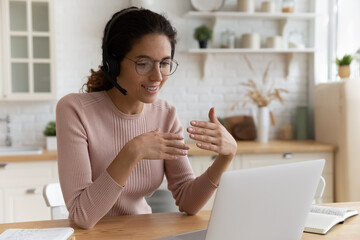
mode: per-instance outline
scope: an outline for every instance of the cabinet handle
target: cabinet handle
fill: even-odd
[[[5,169],[7,167],[7,163],[0,163],[0,169]]]
[[[293,154],[291,153],[284,153],[283,156],[284,159],[289,159],[293,158]]]
[[[27,189],[26,192],[26,194],[37,194],[38,192],[39,191],[35,188],[30,188],[32,189]]]

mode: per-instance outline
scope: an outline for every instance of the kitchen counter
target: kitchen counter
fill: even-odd
[[[305,152],[309,153],[312,152],[335,152],[337,147],[335,145],[319,143],[311,140],[305,141],[290,141],[274,140],[267,143],[261,143],[253,141],[244,141],[238,142],[237,154],[273,153],[296,152],[300,153]],[[38,161],[57,160],[57,151],[52,151],[44,150],[42,154],[22,155],[0,156],[0,162],[15,162]],[[188,155],[193,156],[205,156],[214,155],[215,153],[208,151],[200,149],[196,147],[195,142],[186,142],[190,146],[190,150],[188,151]]]
[[[237,154],[251,154],[266,153],[264,154],[273,153],[295,152],[300,153],[323,152],[335,152],[337,148],[335,145],[327,144],[320,143],[312,140],[300,141],[294,140],[290,141],[280,140],[273,140],[266,143],[261,143],[253,141],[237,141]],[[188,151],[188,155],[197,156],[204,156],[213,155],[216,153],[209,151],[200,149],[195,145],[195,141],[186,143],[190,146],[190,150]]]
[[[19,162],[36,161],[40,161],[57,160],[57,151],[42,150],[44,151],[40,154],[22,155],[14,155],[4,156],[0,156],[0,163]]]

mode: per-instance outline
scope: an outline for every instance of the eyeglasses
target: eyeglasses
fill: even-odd
[[[174,59],[168,58],[161,60],[155,60],[149,57],[143,57],[136,61],[133,60],[127,57],[123,57],[135,63],[135,69],[138,74],[143,76],[148,74],[154,69],[155,63],[155,62],[159,62],[160,64],[160,71],[162,75],[168,76],[172,74],[176,71],[178,64],[176,60]]]

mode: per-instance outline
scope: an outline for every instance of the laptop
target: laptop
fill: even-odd
[[[299,240],[302,235],[304,227],[325,162],[324,159],[256,168],[224,172],[221,178],[215,199],[207,230],[206,229],[188,233],[166,237],[157,240],[218,240],[222,239],[231,240],[235,239],[246,240]]]

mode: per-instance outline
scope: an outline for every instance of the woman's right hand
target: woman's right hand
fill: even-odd
[[[109,174],[119,185],[124,186],[132,171],[132,170],[140,160],[145,159],[156,160],[160,159],[169,160],[177,160],[181,156],[187,155],[187,150],[190,148],[184,142],[182,136],[174,133],[161,133],[159,129],[140,135],[125,144],[125,145],[107,169]]]
[[[132,140],[127,143],[132,146],[128,146],[130,151],[135,151],[137,156],[135,158],[139,160],[144,159],[156,159],[173,160],[177,160],[179,156],[183,156],[187,155],[187,150],[189,150],[189,146],[186,145],[183,140],[184,139],[181,135],[172,133],[161,133],[159,129],[140,135],[136,137]]]

